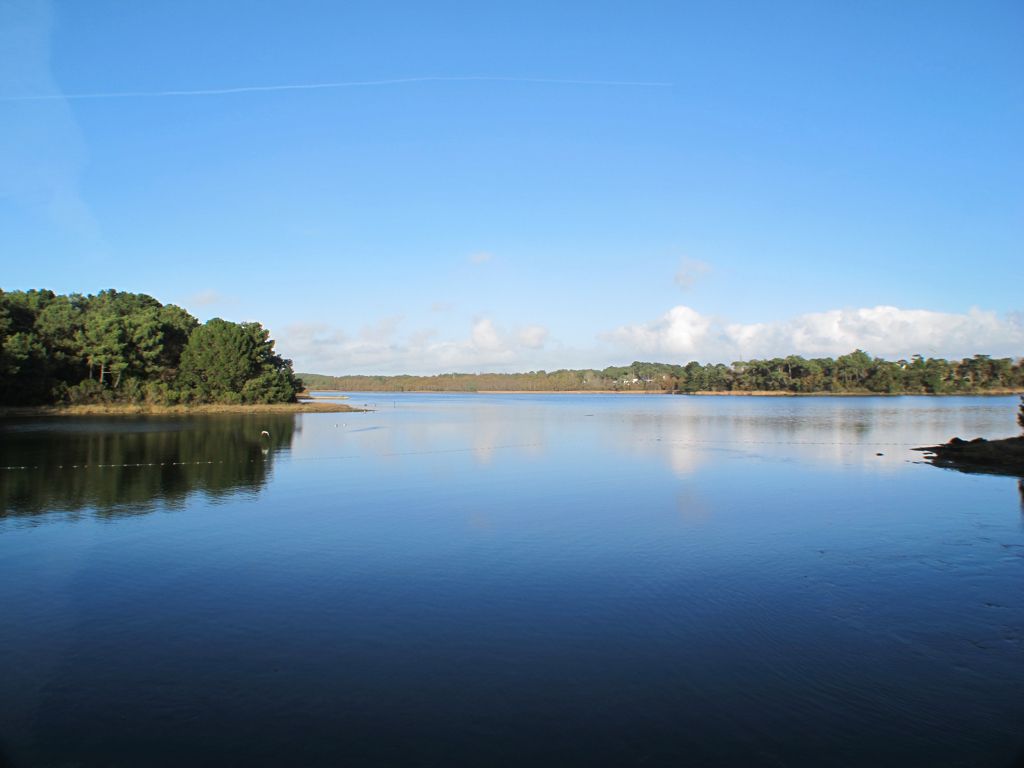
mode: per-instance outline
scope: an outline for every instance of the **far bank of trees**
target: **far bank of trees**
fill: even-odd
[[[739,361],[731,365],[690,362],[683,365],[637,362],[627,366],[596,369],[477,374],[453,373],[434,376],[330,376],[299,374],[309,388],[348,391],[645,391],[674,393],[711,392],[735,392],[945,394],[1024,390],[1024,359],[996,358],[981,354],[958,361],[915,355],[908,360],[888,361],[857,350],[837,358],[805,358],[794,355],[781,358]]]
[[[257,322],[235,323],[216,318],[203,325],[181,307],[163,304],[148,295],[106,290],[94,295],[60,295],[48,290],[0,292],[0,405],[107,402],[188,403],[265,403],[294,401],[301,384],[292,371],[291,362],[277,355],[268,331]]]
[[[184,403],[266,403],[294,401],[303,383],[293,372],[291,362],[278,355],[266,329],[256,322],[235,323],[216,318],[202,325],[182,307],[162,303],[147,295],[109,290],[93,295],[59,295],[47,290],[0,292],[0,405],[109,402]],[[835,358],[806,358],[795,355],[722,364],[633,362],[630,366],[504,374],[453,373],[436,376],[329,376],[301,374],[309,388],[357,391],[571,391],[734,392],[944,394],[1024,391],[1024,359],[996,358],[980,354],[957,361],[917,356],[891,362],[857,350]]]

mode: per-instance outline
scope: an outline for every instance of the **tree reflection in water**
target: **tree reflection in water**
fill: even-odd
[[[258,492],[268,481],[276,453],[290,448],[297,427],[294,415],[267,414],[231,415],[196,417],[139,417],[54,419],[30,421],[7,421],[0,423],[0,517],[32,516],[57,511],[112,516],[147,513],[159,508],[179,508],[196,492],[218,499],[241,491]]]

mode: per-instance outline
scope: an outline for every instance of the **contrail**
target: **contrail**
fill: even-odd
[[[376,80],[328,82],[321,83],[248,86],[212,89],[106,92],[59,94],[37,94],[0,96],[1,102],[24,101],[108,99],[159,97],[211,96],[261,92],[350,88],[438,82],[494,82],[589,86],[628,87],[672,87],[672,82],[609,80],[564,79],[544,78],[484,76],[429,76]]]

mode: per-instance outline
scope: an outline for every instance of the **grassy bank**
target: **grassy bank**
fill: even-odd
[[[357,412],[367,410],[340,403],[317,402],[235,405],[213,404],[195,405],[102,404],[0,407],[0,417],[119,415],[194,415],[217,414],[261,414],[318,413]]]

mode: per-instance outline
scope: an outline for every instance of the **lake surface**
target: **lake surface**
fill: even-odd
[[[0,766],[377,765],[1012,766],[1024,756],[1024,520],[1017,478],[962,474],[927,466],[910,448],[961,437],[1014,435],[1017,398],[772,398],[573,395],[393,395],[353,394],[352,404],[372,403],[371,413],[0,421]]]

